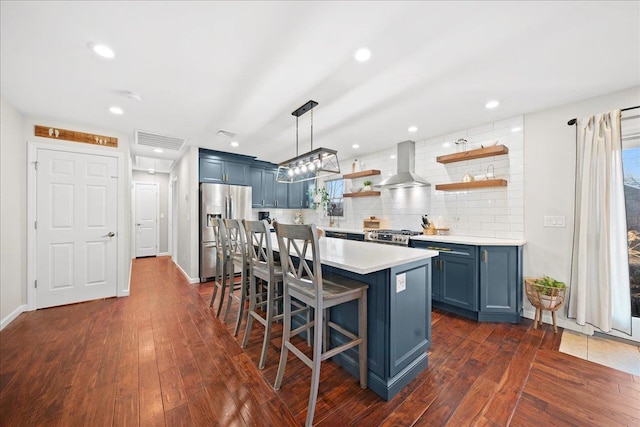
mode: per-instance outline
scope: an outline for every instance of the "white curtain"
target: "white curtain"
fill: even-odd
[[[568,315],[582,325],[589,323],[607,333],[612,329],[631,334],[631,312],[626,217],[622,165],[622,150],[620,124],[620,109],[615,111],[577,120],[576,202],[571,284]]]

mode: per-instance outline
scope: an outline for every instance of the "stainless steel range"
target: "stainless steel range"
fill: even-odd
[[[396,230],[383,229],[379,230],[370,230],[365,232],[365,241],[402,246],[408,246],[409,242],[410,236],[420,235],[420,232],[408,230]]]

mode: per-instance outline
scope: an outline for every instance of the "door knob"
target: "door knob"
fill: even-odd
[[[115,235],[115,233],[113,232],[109,232],[108,234],[101,236],[104,237],[114,237]]]

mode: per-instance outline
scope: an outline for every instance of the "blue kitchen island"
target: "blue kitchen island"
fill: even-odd
[[[367,295],[368,387],[386,400],[393,398],[396,394],[428,366],[427,350],[431,343],[431,258],[438,255],[437,251],[410,248],[324,237],[319,240],[319,244],[324,274],[333,274],[361,281],[369,284]],[[353,332],[357,332],[357,301],[331,308],[330,319]],[[357,347],[340,354],[332,359],[354,376],[358,377],[358,356]],[[333,330],[330,340],[331,347],[343,344],[343,337]],[[277,242],[274,235],[273,239],[277,249]]]

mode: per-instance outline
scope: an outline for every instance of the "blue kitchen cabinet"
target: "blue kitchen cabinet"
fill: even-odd
[[[517,323],[522,313],[523,288],[522,279],[522,246],[480,246],[479,276],[480,284],[480,307],[478,321],[503,321]]]
[[[522,258],[522,246],[483,246],[452,244],[411,239],[411,247],[437,250],[440,254],[432,259],[432,305],[438,308],[480,321],[518,323],[522,314],[523,289]]]
[[[199,162],[199,181],[202,183],[222,183],[234,185],[250,185],[250,178],[249,173],[250,167],[248,163],[237,161],[228,160],[220,158],[200,157]]]
[[[277,169],[258,167],[252,167],[250,171],[250,181],[252,189],[252,207],[257,208],[287,208],[288,190],[288,184],[280,183],[276,182],[277,174]]]
[[[285,184],[288,188],[288,207],[294,209],[302,209],[309,208],[309,203],[308,190],[309,186],[308,181],[302,181],[289,184]]]

